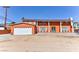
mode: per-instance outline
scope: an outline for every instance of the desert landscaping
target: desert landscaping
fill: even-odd
[[[71,52],[75,51],[73,52],[79,51],[79,34],[77,33],[37,33],[39,34],[31,35],[9,35],[11,34],[0,35],[0,51],[3,52]]]

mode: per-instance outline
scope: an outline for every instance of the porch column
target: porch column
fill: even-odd
[[[37,34],[38,32],[38,19],[36,22]]]
[[[60,20],[60,32],[62,32],[62,22]]]
[[[72,27],[71,30],[72,28],[72,32],[74,32],[73,20],[73,18],[71,17],[68,19],[72,22],[70,22]]]
[[[48,32],[50,32],[50,22],[48,20]]]
[[[71,20],[72,32],[74,32],[73,21]]]

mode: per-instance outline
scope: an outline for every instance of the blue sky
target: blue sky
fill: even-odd
[[[8,10],[8,18],[7,22],[15,21],[16,22],[20,22],[22,17],[36,19],[58,19],[59,18],[60,19],[72,17],[73,19],[79,21],[79,7],[77,6],[10,6],[10,8]],[[3,7],[0,7],[0,23],[3,22],[4,11]]]

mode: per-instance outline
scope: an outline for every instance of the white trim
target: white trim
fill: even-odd
[[[48,32],[50,32],[50,22],[48,20]]]

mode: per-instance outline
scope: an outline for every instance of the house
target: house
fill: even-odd
[[[79,32],[79,22],[73,22],[74,33],[75,32]]]
[[[4,30],[4,26],[2,25],[0,25],[0,30]]]
[[[49,19],[45,20],[43,19],[39,20],[38,18],[38,20],[30,19],[24,19],[26,18],[22,19],[22,22],[20,23],[11,25],[11,34],[18,35],[30,35],[38,33],[41,33],[39,32],[43,33],[46,32],[44,33],[52,32],[50,33],[56,32],[54,33],[65,32],[73,32],[73,23],[71,18],[67,19]]]
[[[38,18],[38,20],[28,19],[22,19],[22,22],[25,23],[30,23],[36,25],[37,29],[36,31],[39,32],[73,32],[73,28],[71,27],[73,27],[72,23],[72,19],[70,18],[68,19],[49,19],[45,20],[43,19],[39,20]]]
[[[2,24],[0,24],[0,34],[8,34],[12,31],[8,28],[8,25],[6,30],[4,29],[4,25]]]

